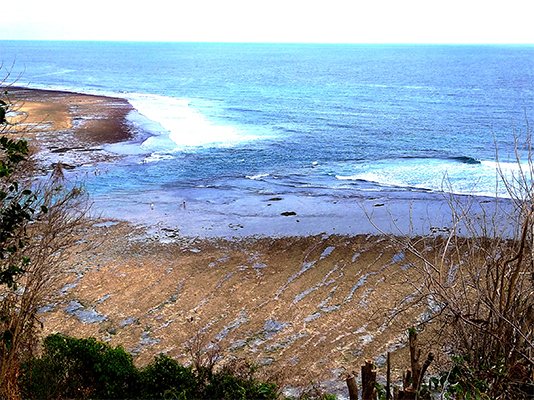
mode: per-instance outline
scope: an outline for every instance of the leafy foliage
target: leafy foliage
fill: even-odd
[[[27,237],[25,227],[26,223],[34,219],[36,211],[36,196],[30,189],[20,189],[19,182],[12,177],[18,165],[25,160],[28,154],[28,145],[26,141],[19,139],[12,139],[5,136],[0,136],[0,153],[2,157],[0,161],[0,285],[6,285],[11,289],[16,289],[16,283],[15,278],[23,273],[30,260],[19,252],[25,247]],[[39,211],[47,211],[43,209]]]
[[[1,100],[0,101],[0,124],[7,124],[6,116],[8,111],[8,105],[5,101]]]
[[[113,347],[93,339],[79,339],[59,334],[52,334],[45,339],[43,354],[39,357],[32,359],[24,365],[21,378],[22,395],[26,399],[126,399],[229,399],[246,399],[269,400],[278,398],[278,390],[275,384],[261,382],[254,378],[255,369],[249,364],[241,364],[238,369],[234,366],[227,366],[218,371],[212,371],[208,378],[191,367],[183,366],[168,356],[160,355],[149,365],[138,370],[133,363],[132,358],[122,347]]]
[[[42,357],[33,359],[25,365],[22,384],[24,398],[33,399],[74,398],[78,399],[93,398],[120,399],[130,397],[134,392],[138,371],[133,364],[132,357],[121,347],[113,348],[94,339],[78,339],[55,333],[44,340],[44,353]]]
[[[194,389],[197,384],[197,379],[191,368],[185,367],[179,364],[176,360],[164,355],[158,355],[152,363],[140,371],[140,384],[142,396],[147,397],[170,399],[183,399],[192,398]]]
[[[246,363],[227,366],[219,371],[214,373],[206,386],[203,394],[205,398],[224,399],[230,400],[233,399],[277,399],[277,389],[275,384],[271,383],[265,383],[257,381],[254,377],[254,367]]]

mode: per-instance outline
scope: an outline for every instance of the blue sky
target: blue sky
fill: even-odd
[[[163,41],[279,42],[348,43],[523,43],[534,44],[534,0],[483,1],[479,0],[318,0],[180,0],[176,1],[164,0],[101,0],[83,1],[61,0],[24,0],[6,5],[9,16],[5,16],[0,24],[0,39],[104,40]]]

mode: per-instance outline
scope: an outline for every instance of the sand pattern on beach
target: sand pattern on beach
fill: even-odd
[[[284,382],[303,386],[311,381],[331,382],[332,387],[343,386],[343,373],[357,368],[368,357],[383,365],[385,353],[405,347],[405,329],[420,310],[390,322],[390,317],[403,299],[413,293],[414,287],[405,283],[410,261],[388,238],[373,236],[342,237],[322,235],[310,237],[241,239],[236,241],[175,238],[170,231],[148,234],[144,229],[132,227],[125,223],[98,225],[87,233],[86,240],[98,244],[94,251],[75,254],[72,260],[72,271],[66,279],[57,301],[41,315],[45,325],[45,334],[57,331],[80,337],[92,336],[126,348],[141,366],[160,353],[168,354],[185,363],[191,362],[186,346],[199,333],[205,344],[217,343],[227,360],[234,357],[245,358],[264,367],[266,373],[284,372]]]

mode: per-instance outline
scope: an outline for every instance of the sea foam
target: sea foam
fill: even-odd
[[[251,175],[246,175],[245,178],[252,180],[260,180],[269,176],[271,174],[267,173],[259,173],[261,174]]]
[[[335,179],[342,181],[362,181],[371,182],[383,186],[412,189],[449,192],[459,194],[470,194],[482,196],[490,196],[509,197],[505,186],[502,182],[501,175],[509,181],[517,177],[520,170],[519,163],[498,163],[491,161],[484,161],[477,163],[458,162],[455,158],[447,159],[413,158],[406,159],[381,160],[371,163],[358,163],[344,169],[343,174],[336,174]]]
[[[247,133],[244,129],[234,126],[212,121],[191,105],[189,100],[158,95],[142,94],[129,94],[127,99],[137,111],[150,122],[144,121],[144,129],[148,130],[152,135],[142,143],[142,147],[150,151],[161,151],[174,152],[193,147],[229,147],[259,138],[257,136]]]

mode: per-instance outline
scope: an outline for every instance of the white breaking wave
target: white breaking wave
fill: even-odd
[[[261,173],[263,174],[252,175],[248,175],[244,177],[251,180],[261,180],[261,179],[269,176],[271,174],[265,173]]]
[[[148,124],[145,120],[144,127],[154,135],[145,140],[142,147],[150,151],[166,151],[171,152],[178,151],[193,147],[231,147],[240,143],[258,139],[258,136],[252,135],[237,127],[229,125],[224,125],[211,121],[198,110],[191,106],[188,100],[159,95],[139,94],[128,94],[127,99],[140,114],[152,122]]]
[[[173,156],[168,154],[153,153],[143,159],[142,162],[142,163],[146,163],[155,162],[163,160],[171,160],[175,158]]]
[[[334,175],[338,181],[365,181],[387,186],[449,192],[459,194],[470,194],[482,196],[489,196],[510,197],[502,180],[501,173],[509,183],[516,178],[521,170],[517,162],[508,162],[498,163],[491,161],[485,161],[475,164],[464,163],[445,159],[420,159],[383,160],[372,163],[350,165],[350,173]],[[525,171],[529,171],[527,165],[522,165]]]
[[[61,69],[59,70],[55,70],[50,72],[46,72],[39,74],[33,76],[33,78],[39,78],[47,76],[60,75],[73,73],[78,72],[74,69]]]

